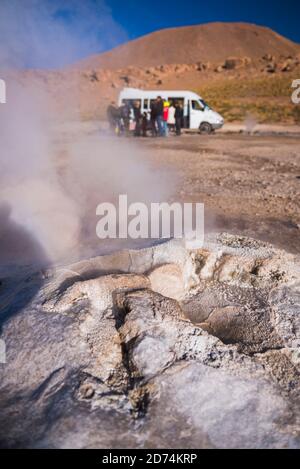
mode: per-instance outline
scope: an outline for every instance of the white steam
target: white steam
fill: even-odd
[[[67,63],[77,55],[90,48],[89,37],[87,45],[78,44],[78,35],[63,27],[60,15],[53,14],[53,6],[60,4],[78,13],[79,4],[84,6],[81,28],[87,27],[94,10],[85,10],[89,4],[105,7],[103,2],[79,2],[74,0],[65,2],[39,2],[34,0],[4,1],[0,3],[0,26],[2,41],[0,49],[0,73],[10,65],[10,71],[5,73],[7,88],[7,104],[0,106],[0,263],[34,263],[38,261],[61,262],[100,252],[105,248],[96,236],[96,207],[100,202],[117,201],[119,194],[128,194],[129,201],[148,202],[166,200],[172,190],[173,180],[170,174],[157,173],[150,165],[147,152],[141,149],[138,142],[115,138],[101,137],[100,133],[89,134],[83,131],[83,124],[79,122],[71,124],[70,128],[77,129],[73,134],[63,129],[68,127],[61,121],[55,96],[49,94],[42,80],[36,80],[36,72],[11,70],[13,65],[21,67],[31,62],[45,65]],[[102,18],[102,30],[111,30],[111,18],[105,11]],[[72,99],[75,105],[79,95],[74,88]],[[46,48],[48,35],[51,34],[50,49]],[[70,91],[65,80],[66,94],[70,99]],[[58,37],[58,42],[52,38],[53,31]],[[37,24],[37,18],[41,18],[43,23]],[[66,41],[62,49],[62,37]],[[43,4],[42,15],[39,9]]]

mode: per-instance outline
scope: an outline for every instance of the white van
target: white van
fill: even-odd
[[[173,103],[176,101],[182,104],[184,111],[184,128],[198,130],[204,133],[210,133],[214,130],[222,127],[224,123],[224,120],[221,115],[211,109],[209,106],[201,97],[194,93],[189,91],[181,91],[173,90],[169,91],[161,90],[150,90],[150,91],[131,88],[124,88],[119,95],[118,105],[120,106],[126,102],[132,106],[135,101],[140,101],[141,105],[141,112],[147,112],[150,116],[151,103],[159,96],[168,101]]]

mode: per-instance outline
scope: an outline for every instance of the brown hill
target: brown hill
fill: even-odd
[[[74,66],[85,69],[101,68],[116,69],[131,66],[146,67],[164,64],[184,63],[188,64],[203,61],[219,62],[225,60],[228,56],[257,58],[267,54],[278,56],[284,56],[295,55],[300,52],[300,45],[291,41],[268,28],[245,23],[211,23],[204,25],[184,27],[161,30],[129,42],[103,54],[91,56],[79,62]]]

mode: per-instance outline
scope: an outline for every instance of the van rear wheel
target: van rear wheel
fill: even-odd
[[[213,130],[212,126],[210,126],[212,125],[206,122],[202,122],[204,123],[201,123],[200,128],[199,126],[200,133],[205,134],[211,134]]]

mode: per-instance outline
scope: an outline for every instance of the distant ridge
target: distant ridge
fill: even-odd
[[[72,67],[84,69],[100,68],[115,69],[131,66],[142,67],[158,66],[163,64],[207,62],[215,62],[222,61],[230,56],[243,57],[247,56],[253,59],[261,57],[265,54],[270,54],[276,56],[286,56],[300,54],[300,45],[293,42],[268,28],[246,23],[222,23],[218,22],[203,25],[166,29],[152,33],[117,47],[105,53],[91,56],[77,63]]]

